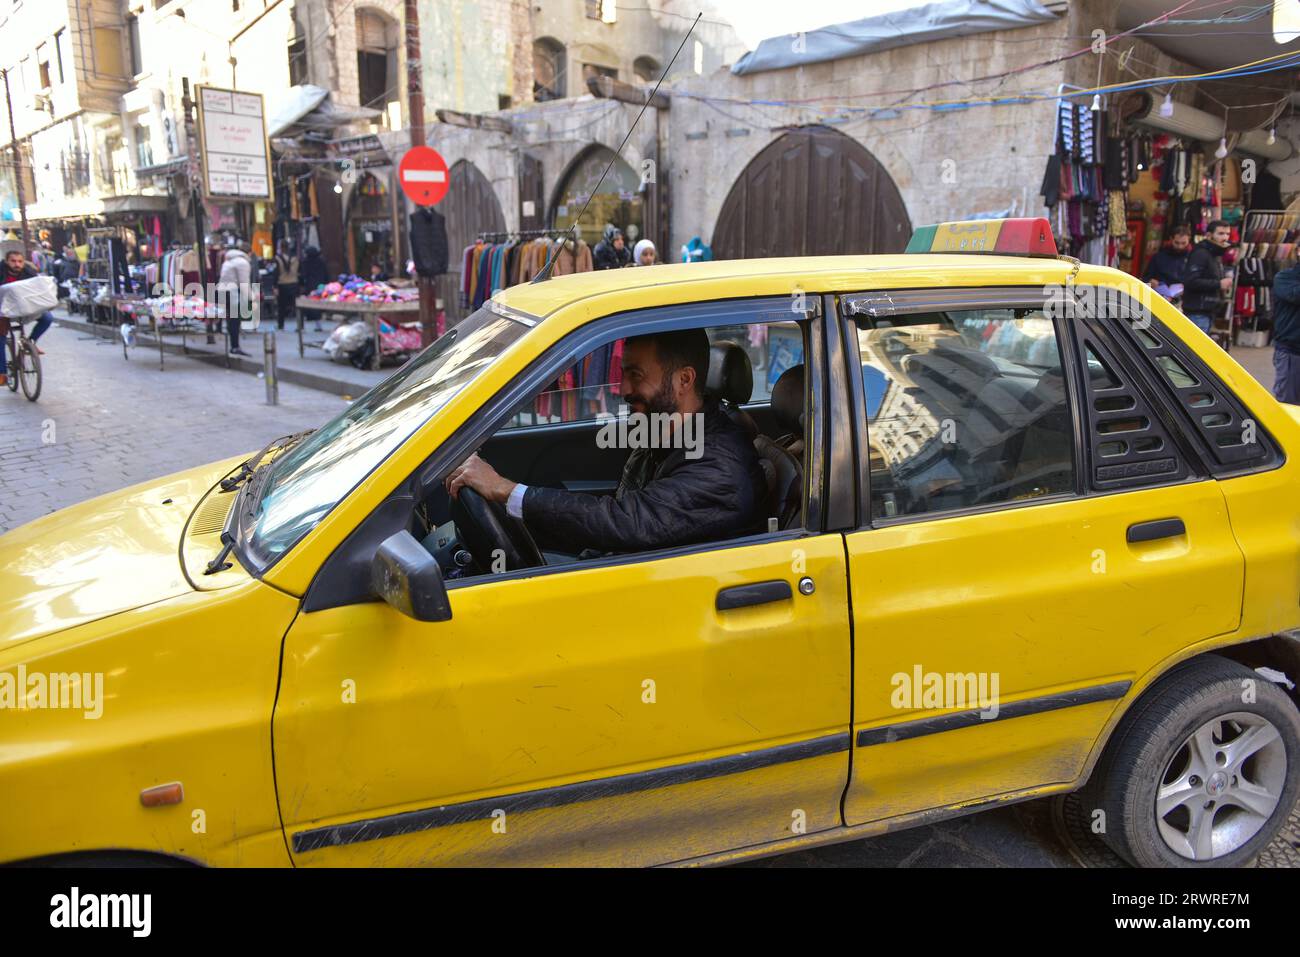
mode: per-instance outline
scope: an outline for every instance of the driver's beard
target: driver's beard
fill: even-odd
[[[672,374],[666,370],[660,388],[657,393],[648,399],[646,403],[646,414],[664,413],[669,414],[677,411],[672,389]]]

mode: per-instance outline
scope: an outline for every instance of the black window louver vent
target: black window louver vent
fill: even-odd
[[[1276,456],[1270,439],[1234,397],[1198,358],[1187,349],[1163,325],[1149,320],[1145,321],[1122,320],[1118,323],[1146,357],[1161,385],[1180,407],[1191,434],[1199,438],[1207,463],[1216,475],[1271,463]]]
[[[1081,330],[1080,341],[1086,365],[1084,380],[1087,397],[1089,467],[1093,485],[1101,489],[1154,485],[1183,481],[1190,471],[1158,416],[1108,348],[1088,331]]]

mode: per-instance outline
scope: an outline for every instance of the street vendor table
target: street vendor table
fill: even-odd
[[[393,325],[410,319],[397,318],[406,314],[418,320],[419,314],[419,300],[396,302],[334,301],[301,296],[294,301],[299,313],[298,331],[299,355],[304,356],[305,351],[303,338],[304,310],[361,317],[370,327],[374,345],[374,353],[370,367],[377,371],[380,367],[381,350],[380,317],[387,318]]]
[[[128,317],[137,330],[148,330],[154,336],[158,350],[160,370],[164,369],[164,335],[180,335],[182,354],[190,354],[187,334],[203,334],[211,341],[213,337],[212,323],[222,321],[224,313],[218,306],[200,301],[178,301],[176,297],[160,297],[152,299],[137,297],[114,297],[113,306],[121,317]],[[124,356],[129,359],[129,353],[124,336],[122,336]],[[255,331],[256,323],[247,331]],[[227,363],[228,367],[230,363],[227,347]]]

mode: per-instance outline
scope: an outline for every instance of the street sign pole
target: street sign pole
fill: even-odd
[[[31,248],[28,223],[27,219],[22,165],[18,141],[16,137],[9,83],[9,72],[7,68],[3,72],[3,78],[8,111],[9,126],[14,160],[13,165],[16,193],[19,207],[21,220],[22,240],[25,256],[31,256]]]
[[[405,32],[408,96],[408,108],[412,148],[425,146],[424,103],[422,88],[422,64],[420,50],[418,0],[405,0]],[[433,281],[431,277],[422,276],[417,273],[416,279],[419,298],[419,311],[422,346],[427,346],[435,340],[434,312],[435,308]]]
[[[206,242],[204,231],[200,162],[197,136],[193,114],[193,104],[189,79],[185,76],[182,80],[182,106],[188,156],[187,170],[191,193],[191,204],[194,216],[201,295],[205,303],[209,301],[209,293]],[[206,343],[211,344],[215,342],[212,320],[205,315]]]

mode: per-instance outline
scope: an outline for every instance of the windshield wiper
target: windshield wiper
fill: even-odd
[[[252,475],[264,457],[274,451],[287,449],[315,430],[309,429],[274,440],[252,457],[240,464],[238,474],[222,479],[220,485],[223,492],[228,492],[233,490]]]
[[[263,484],[262,480],[269,473],[265,470],[258,474],[257,468],[264,457],[274,451],[287,449],[315,430],[310,429],[274,440],[250,459],[241,464],[239,473],[222,480],[220,485],[224,493],[239,488],[235,502],[227,515],[221,534],[222,550],[205,566],[204,575],[210,575],[230,568],[231,564],[226,560],[235,546],[235,531],[239,526],[239,511],[249,489]],[[255,476],[260,480],[253,482],[246,481]]]

